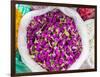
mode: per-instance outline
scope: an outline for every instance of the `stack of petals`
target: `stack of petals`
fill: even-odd
[[[83,20],[87,20],[95,17],[95,9],[93,8],[78,8],[77,10],[80,15],[83,19]]]
[[[57,9],[55,9],[45,14],[38,16],[33,17],[30,23],[27,28],[27,47],[29,51],[29,53],[32,59],[37,62],[40,66],[48,71],[64,71],[68,69],[79,57],[82,51],[82,42],[81,38],[79,34],[76,26],[73,19],[64,14],[59,10]]]
[[[17,42],[18,36],[18,30],[20,23],[20,21],[22,17],[22,13],[20,11],[19,12],[17,8],[16,10],[16,50],[18,47],[18,40]]]

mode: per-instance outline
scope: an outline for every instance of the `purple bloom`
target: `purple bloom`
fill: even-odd
[[[27,48],[29,49],[29,53],[30,55],[34,55],[34,60],[42,66],[40,67],[42,67],[48,71],[63,71],[68,69],[79,57],[81,53],[82,47],[81,37],[80,36],[77,29],[73,19],[64,14],[59,10],[58,9],[54,9],[54,10],[47,13],[46,14],[34,17],[27,28]]]

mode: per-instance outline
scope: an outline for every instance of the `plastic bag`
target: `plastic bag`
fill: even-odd
[[[26,40],[27,42],[26,33],[26,29],[32,18],[32,17],[41,15],[53,10],[54,9],[58,9],[68,16],[73,18],[75,23],[77,26],[77,28],[82,39],[82,44],[83,50],[79,58],[76,62],[72,64],[70,68],[68,68],[68,70],[72,70],[79,69],[80,67],[87,58],[88,56],[89,48],[89,44],[88,40],[89,40],[87,36],[88,36],[87,33],[86,25],[85,27],[84,24],[85,26],[84,22],[76,11],[72,9],[65,7],[49,7],[44,9],[32,11],[28,13],[22,18],[21,23],[19,28],[18,41],[18,47],[20,54],[22,58],[22,60],[32,71],[33,72],[41,72],[46,71],[46,70],[39,66],[35,61],[31,59],[29,54],[28,51],[27,47],[27,43]]]
[[[24,73],[27,72],[25,73],[30,72],[32,71],[22,62],[21,57],[17,49],[16,51],[16,73]]]

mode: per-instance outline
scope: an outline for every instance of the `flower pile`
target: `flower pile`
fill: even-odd
[[[80,15],[83,19],[84,21],[90,19],[94,18],[95,16],[95,9],[93,8],[78,8],[77,10]]]
[[[64,14],[59,10],[57,9],[55,9],[45,14],[38,16],[33,17],[30,23],[27,28],[27,47],[29,51],[29,53],[32,59],[35,61],[42,67],[48,71],[64,71],[68,69],[79,57],[82,51],[82,42],[81,38],[79,34],[76,26],[73,19]]]
[[[18,39],[17,41],[18,37],[18,30],[22,16],[22,14],[19,10],[18,12],[18,9],[16,9],[16,50],[18,47]]]

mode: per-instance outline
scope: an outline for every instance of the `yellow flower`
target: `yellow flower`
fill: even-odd
[[[20,21],[22,17],[22,13],[20,11],[19,12],[17,8],[16,11],[16,29],[15,27],[16,31],[16,50],[18,47],[18,40],[17,42],[18,36],[18,30],[20,23]]]
[[[64,32],[66,36],[69,36],[69,33],[65,28]]]

